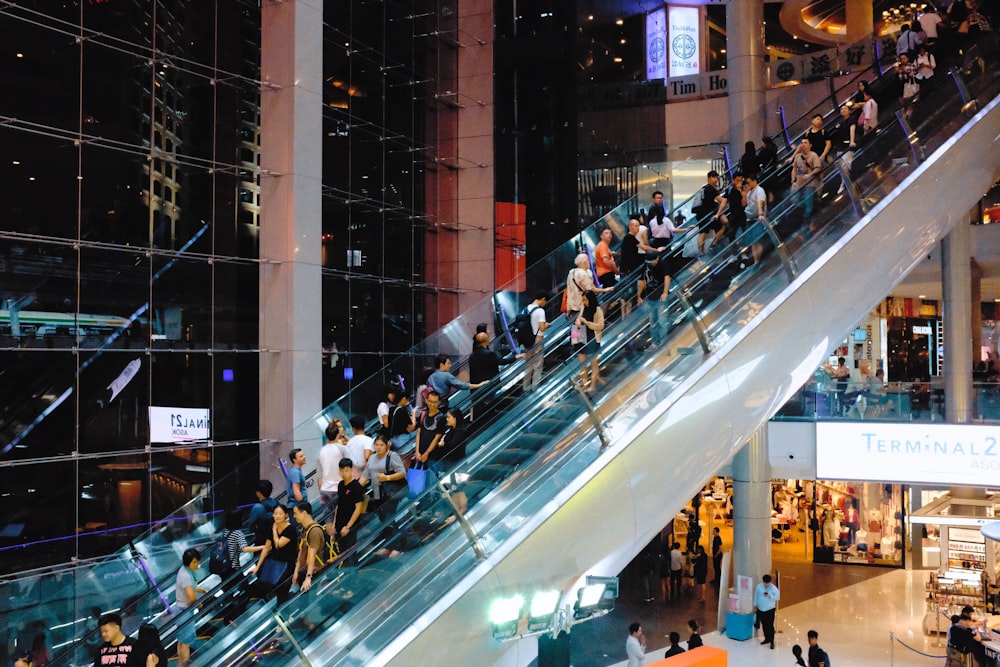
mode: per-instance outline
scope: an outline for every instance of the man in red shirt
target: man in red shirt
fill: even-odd
[[[601,286],[605,288],[611,288],[615,286],[616,282],[616,278],[619,270],[612,253],[610,249],[610,245],[612,238],[612,233],[609,228],[605,228],[601,234],[601,240],[595,248],[596,270],[598,280]]]

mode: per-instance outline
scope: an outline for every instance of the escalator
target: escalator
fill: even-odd
[[[359,545],[358,551],[316,580],[313,590],[278,609],[265,604],[251,610],[233,631],[221,632],[193,658],[195,664],[429,664],[440,657],[443,644],[452,664],[524,663],[534,655],[533,641],[524,655],[503,655],[522,646],[494,641],[487,611],[494,598],[552,588],[563,591],[565,605],[586,574],[616,575],[710,474],[727,462],[742,445],[802,385],[840,336],[868,313],[954,225],[967,223],[968,212],[1000,173],[1000,85],[990,72],[957,73],[930,98],[918,103],[912,114],[885,115],[878,134],[854,160],[867,166],[854,178],[839,164],[824,170],[822,193],[833,193],[810,219],[802,221],[792,201],[774,206],[768,227],[752,227],[731,246],[714,249],[686,270],[675,296],[662,303],[648,303],[606,329],[601,351],[607,386],[592,396],[574,381],[579,368],[570,362],[551,369],[536,392],[519,398],[469,442],[469,455],[434,488]],[[730,273],[756,247],[762,254],[757,264]]]

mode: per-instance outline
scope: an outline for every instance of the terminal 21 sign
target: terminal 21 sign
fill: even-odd
[[[976,424],[884,423],[860,422],[817,422],[816,427],[816,479],[859,480],[944,485],[995,486],[1000,472],[1000,426]]]

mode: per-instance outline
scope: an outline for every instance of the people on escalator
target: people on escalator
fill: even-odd
[[[469,357],[469,381],[477,383],[481,382],[485,384],[500,374],[500,367],[511,363],[522,355],[510,354],[502,357],[490,348],[490,335],[484,331],[476,334],[476,346]]]
[[[672,221],[663,208],[655,206],[651,208],[649,221],[652,237],[649,244],[661,254],[654,268],[654,274],[663,282],[663,290],[660,297],[660,301],[666,301],[667,299],[672,278],[688,264],[690,260],[682,256],[679,248],[672,250],[671,244],[676,234],[688,232],[690,228],[680,227]]]
[[[306,462],[306,456],[304,451],[299,448],[293,448],[289,454],[289,462],[290,464],[287,475],[287,496],[289,504],[308,500],[308,490],[303,468]]]
[[[200,564],[200,554],[195,548],[189,548],[182,553],[182,565],[175,578],[175,610],[180,614],[195,604],[198,594],[205,594],[206,590],[197,586],[194,575]],[[196,619],[189,616],[177,631],[177,655],[178,667],[186,667],[190,659],[191,646],[196,638]]]
[[[600,240],[595,249],[595,270],[599,283],[602,288],[611,289],[616,285],[620,270],[615,260],[614,254],[611,250],[610,246],[613,239],[613,235],[611,229],[606,227],[600,233]]]
[[[744,174],[745,186],[744,185],[745,199],[744,213],[748,227],[751,231],[746,238],[746,243],[750,245],[753,263],[759,262],[762,258],[764,247],[762,240],[766,232],[764,225],[767,221],[767,196],[764,190],[759,184],[759,177],[756,173]]]
[[[375,454],[369,458],[360,480],[361,485],[366,487],[370,485],[372,489],[369,512],[375,512],[383,522],[388,520],[395,512],[400,499],[406,490],[406,469],[399,455],[391,451],[388,441],[380,435],[374,440]]]
[[[761,167],[760,160],[755,145],[753,141],[747,141],[745,144],[745,150],[739,161],[739,172],[743,174],[750,173],[758,173]]]
[[[599,352],[605,321],[603,310],[598,304],[596,292],[589,290],[583,293],[583,309],[576,319],[571,332],[571,344],[576,352],[581,368],[580,382],[587,392],[593,393],[599,384],[603,383],[600,373],[599,360]],[[590,360],[589,373],[587,364],[588,356]]]
[[[712,245],[718,242],[724,232],[720,218],[725,202],[718,189],[720,176],[716,170],[710,170],[706,176],[707,182],[696,192],[692,201],[692,213],[695,219],[693,224],[700,227],[697,239],[698,255],[704,255],[706,242],[709,232],[713,233]]]
[[[432,452],[431,461],[437,463],[435,472],[440,475],[444,472],[446,467],[450,467],[466,457],[466,430],[465,421],[462,411],[457,408],[452,408],[445,414],[445,429],[437,446]],[[432,470],[436,466],[432,464]]]
[[[325,428],[326,442],[319,450],[316,466],[316,476],[321,502],[327,506],[332,506],[336,502],[337,492],[337,485],[340,479],[338,466],[341,459],[346,457],[350,459],[350,454],[346,446],[347,441],[343,433],[340,421],[334,418]]]
[[[863,96],[864,100],[858,122],[858,125],[862,132],[862,140],[866,142],[870,141],[874,135],[878,125],[878,105],[870,89],[866,86],[863,91]]]
[[[699,625],[695,619],[690,619],[688,622],[688,627],[691,632],[688,642],[688,649],[689,651],[704,645],[702,638],[700,634],[700,629]]]
[[[380,424],[380,432],[387,432],[389,424],[388,419],[390,410],[396,403],[398,398],[402,393],[402,389],[397,382],[391,382],[385,386],[383,393],[384,398],[377,406],[376,414]]]
[[[103,643],[98,649],[94,657],[94,667],[101,667],[107,665],[125,665],[129,667],[136,664],[133,657],[133,651],[135,647],[135,640],[128,637],[121,631],[122,618],[120,614],[112,612],[101,615],[99,622],[100,633]],[[26,661],[29,666],[33,664],[32,655],[29,651],[26,656],[22,656],[21,660]]]
[[[255,490],[257,501],[251,508],[247,522],[254,536],[254,545],[257,552],[261,551],[271,532],[271,527],[273,523],[272,513],[278,501],[270,497],[273,490],[273,485],[268,479],[260,479]]]
[[[853,160],[855,150],[857,146],[856,136],[857,132],[857,125],[856,120],[853,116],[851,107],[844,103],[839,110],[839,117],[830,133],[834,154],[840,160],[845,172],[849,174]]]
[[[680,646],[680,637],[679,633],[675,631],[671,631],[669,634],[670,645],[666,651],[664,657],[669,658],[684,653],[685,649]]]
[[[28,650],[17,654],[14,663],[14,667],[33,667],[33,656],[32,651]]]
[[[820,161],[824,163],[832,148],[832,140],[823,126],[823,117],[819,114],[815,114],[811,119],[811,125],[809,130],[806,134],[814,151],[818,154]]]
[[[138,630],[133,653],[136,667],[167,667],[167,656],[161,640],[159,630],[152,623],[143,623]]]
[[[446,427],[444,414],[439,409],[440,398],[437,392],[431,391],[426,398],[426,407],[417,418],[416,427],[417,433],[414,452],[414,465],[419,464],[423,466],[427,464],[431,452],[437,447]]]
[[[395,451],[399,451],[405,444],[416,427],[415,416],[410,407],[408,396],[404,393],[399,396],[397,403],[390,411],[389,418],[388,438],[391,448]]]
[[[292,581],[292,568],[297,556],[297,540],[298,536],[296,528],[290,521],[288,510],[284,505],[276,504],[272,512],[272,524],[257,562],[251,573],[257,579],[251,586],[251,597],[265,599],[275,596],[279,605],[289,599],[289,591]]]
[[[522,385],[523,392],[533,391],[540,384],[544,363],[544,338],[548,325],[546,318],[545,307],[547,303],[548,295],[543,291],[537,291],[534,300],[524,309],[528,315],[531,332],[534,336],[534,340],[531,345],[524,343],[525,347],[524,351],[526,363]]]
[[[323,552],[326,544],[326,534],[324,526],[313,519],[311,504],[303,501],[292,506],[293,516],[296,522],[301,528],[297,551],[297,555],[291,576],[291,584],[297,585],[302,593],[308,592],[312,585],[314,575],[326,564]],[[347,479],[356,484],[353,478],[353,464],[348,458],[341,461],[340,473],[343,479]],[[338,505],[341,501],[341,496],[338,492]]]
[[[822,162],[814,150],[808,136],[802,138],[791,159],[791,200],[793,205],[801,215],[801,223],[808,223],[813,213],[816,191],[822,186],[821,172]]]
[[[429,376],[428,383],[432,390],[437,392],[441,399],[441,407],[446,409],[448,396],[458,390],[472,390],[477,389],[487,384],[488,380],[476,382],[464,382],[451,373],[452,363],[451,358],[445,354],[438,354],[435,358],[436,371]]]
[[[642,227],[639,214],[631,214],[629,221],[628,232],[622,240],[621,249],[621,267],[622,275],[629,276],[645,265],[646,253],[657,251],[652,246],[648,245],[645,238],[642,234]],[[646,285],[645,275],[639,275],[636,279],[636,305],[641,305]],[[623,315],[630,312],[632,292],[631,286],[628,293],[623,296],[624,302]]]
[[[759,170],[754,170],[757,174],[768,175],[777,165],[777,160],[778,148],[774,141],[769,137],[764,136],[762,140],[761,148],[757,152],[759,166]],[[743,170],[745,177],[749,172]]]
[[[341,459],[340,466],[341,481],[338,486],[338,497],[333,524],[339,553],[343,553],[353,548],[357,541],[357,525],[362,513],[365,492],[363,487],[354,476],[354,471],[356,467],[350,459]]]
[[[354,462],[354,470],[353,474],[355,480],[360,479],[362,472],[367,461],[374,451],[374,442],[372,438],[365,433],[365,418],[359,415],[356,415],[350,418],[350,424],[353,432],[352,436],[345,445],[347,452],[347,457]]]
[[[734,242],[737,238],[745,232],[747,221],[744,208],[745,204],[744,177],[740,171],[733,174],[731,183],[723,195],[726,201],[726,207],[723,219],[726,230],[726,236],[730,243]],[[752,147],[752,142],[747,143]]]

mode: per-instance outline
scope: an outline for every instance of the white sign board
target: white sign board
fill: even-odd
[[[1000,426],[972,424],[883,423],[861,422],[818,422],[816,426],[816,479],[851,480],[865,480],[942,485],[995,486],[1000,465]]]
[[[669,11],[668,46],[669,60],[669,78],[691,75],[700,73],[701,46],[700,41],[700,12],[698,7],[692,7],[670,6]]]
[[[663,80],[667,78],[666,25],[666,8],[661,8],[647,14],[646,19],[646,80]]]
[[[158,407],[149,406],[150,439],[151,443],[171,443],[210,439],[210,409],[192,408]]]

